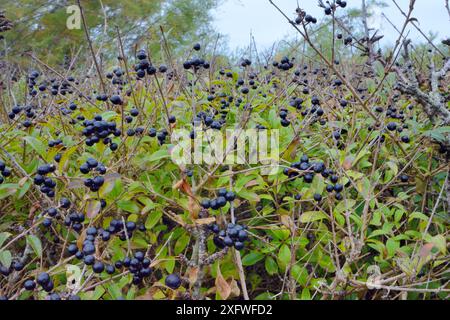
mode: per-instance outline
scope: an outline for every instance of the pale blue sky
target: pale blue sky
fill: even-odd
[[[283,17],[270,4],[267,0],[225,0],[224,4],[216,10],[214,24],[217,30],[228,38],[230,49],[243,48],[249,45],[250,31],[252,31],[258,46],[265,48],[271,45],[276,41],[282,40],[288,37],[294,37],[296,33]],[[419,20],[421,29],[426,32],[432,31],[439,33],[438,40],[450,36],[450,19],[444,7],[445,0],[416,0],[415,10],[413,15]],[[379,16],[372,22],[374,26],[380,28],[385,37],[382,43],[384,45],[392,43],[397,39],[398,33],[392,28],[388,22]],[[382,11],[399,29],[404,21],[400,13],[391,0],[384,0],[390,6]],[[323,17],[322,9],[318,7],[316,0],[298,0],[300,7],[318,17]],[[297,5],[297,0],[273,0],[276,4],[292,17]],[[409,38],[423,40],[419,33],[411,25]],[[361,6],[361,0],[347,0],[348,7]],[[410,0],[397,0],[398,4],[406,11]]]

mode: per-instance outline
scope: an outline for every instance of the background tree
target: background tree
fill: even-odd
[[[171,26],[167,31],[167,40],[172,47],[180,50],[194,38],[199,37],[204,38],[212,32],[210,12],[219,4],[220,0],[154,0],[150,1],[144,0],[127,1],[123,0],[83,0],[81,3],[85,12],[86,20],[92,40],[98,45],[102,44],[103,53],[116,55],[117,43],[116,25],[120,28],[127,49],[143,42],[149,37],[154,39],[161,36],[159,26]],[[80,47],[87,49],[84,30],[70,30],[65,26],[69,15],[66,11],[67,7],[76,4],[76,1],[58,0],[2,0],[2,7],[7,13],[8,18],[15,23],[15,27],[5,37],[6,46],[1,55],[7,54],[14,60],[20,60],[20,54],[26,51],[31,51],[50,63],[62,63],[64,56],[72,56]],[[156,52],[160,49],[153,45],[152,49]]]

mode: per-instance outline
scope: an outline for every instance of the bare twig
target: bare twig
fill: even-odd
[[[405,16],[410,23],[415,27],[415,29],[419,31],[419,32],[427,41],[442,57],[446,57],[446,55],[436,46],[434,44],[429,38],[417,25],[411,18],[411,16],[405,13],[397,3],[396,0],[392,0],[403,16]],[[413,4],[414,5],[415,0],[411,0],[410,2],[410,6],[412,2]]]
[[[85,33],[89,46],[96,68],[99,78],[100,83],[104,94],[107,94],[106,86],[105,85],[102,74],[101,70],[97,61],[95,52],[93,48],[92,42],[89,35],[89,32],[84,13],[83,5],[82,7],[80,0],[77,0],[78,6],[79,6],[83,24],[84,29]]]

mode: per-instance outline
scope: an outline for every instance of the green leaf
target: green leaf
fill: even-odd
[[[414,219],[420,219],[418,220],[428,221],[429,219],[429,217],[424,214],[420,212],[413,212],[409,217],[409,222]]]
[[[0,200],[6,198],[15,194],[19,188],[19,185],[17,184],[4,184],[0,185]]]
[[[423,135],[431,138],[440,142],[444,142],[446,139],[445,135],[448,134],[450,134],[450,127],[448,126],[446,127],[442,127],[424,132]]]
[[[166,259],[168,260],[165,263],[165,268],[168,273],[172,273],[175,267],[175,259],[171,257]]]
[[[119,177],[111,177],[111,178],[105,181],[104,185],[100,188],[99,193],[101,197],[103,197],[108,196],[115,187],[116,185],[116,181],[120,179]]]
[[[111,191],[107,196],[111,199],[117,199],[123,192],[123,183],[121,179],[116,179],[115,182],[113,189]]]
[[[278,259],[281,263],[281,267],[282,265],[284,267],[288,265],[291,259],[291,252],[289,248],[286,244],[283,244],[280,248],[278,255]]]
[[[145,226],[147,230],[150,230],[158,223],[162,216],[163,215],[162,212],[158,211],[153,211],[155,212],[150,213],[146,221]]]
[[[156,151],[156,152],[149,156],[144,158],[143,160],[146,162],[153,162],[168,158],[170,158],[170,155],[167,149],[163,149]]]
[[[276,262],[272,257],[268,256],[267,256],[265,260],[265,268],[269,275],[274,275],[278,273],[278,266]]]
[[[398,166],[395,162],[389,161],[386,164],[392,171],[395,177],[398,173]]]
[[[135,300],[136,292],[136,291],[135,287],[131,287],[128,292],[126,298],[128,300]]]
[[[187,234],[183,234],[177,241],[175,244],[174,251],[175,255],[178,255],[183,252],[189,243],[190,239],[190,236]]]
[[[105,289],[101,285],[96,287],[94,292],[92,296],[93,297],[89,299],[91,300],[98,300],[102,297],[105,292]]]
[[[321,212],[317,211],[310,211],[303,213],[300,217],[300,222],[303,223],[307,223],[316,221],[324,219],[328,219],[328,216]]]
[[[31,246],[38,257],[41,257],[42,255],[42,245],[40,239],[34,235],[29,235],[25,238],[27,239],[27,243]]]
[[[309,274],[305,267],[297,265],[294,265],[291,270],[292,275],[293,277],[299,285],[304,286],[306,286],[308,279],[308,274]]]
[[[11,266],[12,258],[11,252],[7,250],[2,250],[4,251],[0,251],[0,262],[4,267],[8,268]]]
[[[251,266],[262,260],[264,257],[265,256],[261,253],[253,251],[253,252],[250,253],[243,257],[242,262],[243,265],[246,266]]]
[[[243,189],[238,192],[238,196],[245,199],[249,201],[255,202],[259,202],[260,201],[260,197],[254,192],[249,191],[244,189]]]
[[[24,137],[24,139],[40,156],[44,159],[48,158],[47,157],[47,149],[44,143],[37,139],[37,138],[30,136],[26,136],[28,137]]]
[[[17,198],[19,199],[23,198],[23,196],[27,193],[30,188],[32,184],[32,182],[31,180],[27,180],[21,188],[19,188],[17,194]]]
[[[383,77],[385,73],[385,69],[384,67],[379,61],[375,61],[374,64],[374,69],[376,73],[376,75],[380,78],[382,78]]]
[[[310,292],[308,288],[304,288],[302,291],[301,296],[301,300],[311,300],[311,297]]]
[[[6,240],[11,236],[11,234],[7,232],[4,232],[0,233],[0,249],[1,247]]]
[[[255,297],[255,300],[274,300],[273,296],[274,295],[268,292],[264,292]]]
[[[349,211],[353,208],[356,203],[356,200],[351,199],[347,199],[347,200],[342,201],[335,207],[334,212],[338,214],[340,214]]]
[[[377,227],[381,226],[382,223],[381,222],[382,215],[380,210],[376,210],[373,214],[372,219],[370,223],[370,225],[379,226]]]
[[[132,213],[138,214],[140,211],[140,209],[138,205],[134,202],[130,200],[120,200],[118,201],[117,202],[117,207],[127,212]]]
[[[112,283],[108,285],[107,290],[108,292],[114,300],[116,300],[122,297],[122,291],[119,286],[115,283]]]
[[[392,239],[388,239],[386,243],[386,248],[388,253],[388,257],[393,257],[398,249],[400,248],[400,243]]]
[[[254,175],[250,175],[246,176],[242,175],[244,176],[240,176],[235,183],[234,186],[235,191],[238,193],[242,190],[243,190],[244,186],[250,181],[255,179],[255,177]]]
[[[108,111],[101,114],[101,115],[103,119],[103,120],[107,121],[111,121],[113,119],[118,117],[118,116],[117,112],[113,111]]]
[[[60,172],[64,172],[64,169],[69,160],[71,155],[77,150],[79,146],[77,145],[75,145],[67,150],[62,154],[61,159],[59,163],[59,170]]]

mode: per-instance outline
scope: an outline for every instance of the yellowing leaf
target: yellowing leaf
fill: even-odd
[[[328,216],[323,213],[319,211],[311,211],[307,212],[304,212],[300,217],[300,222],[303,223],[308,223],[320,220],[327,219],[328,219]]]
[[[96,200],[89,200],[88,204],[87,205],[86,214],[88,218],[92,219],[96,217],[101,210],[101,205],[100,201]]]
[[[441,253],[445,255],[447,251],[446,239],[445,238],[443,235],[437,235],[433,237],[432,237],[430,241],[430,242],[434,244],[434,245]]]

